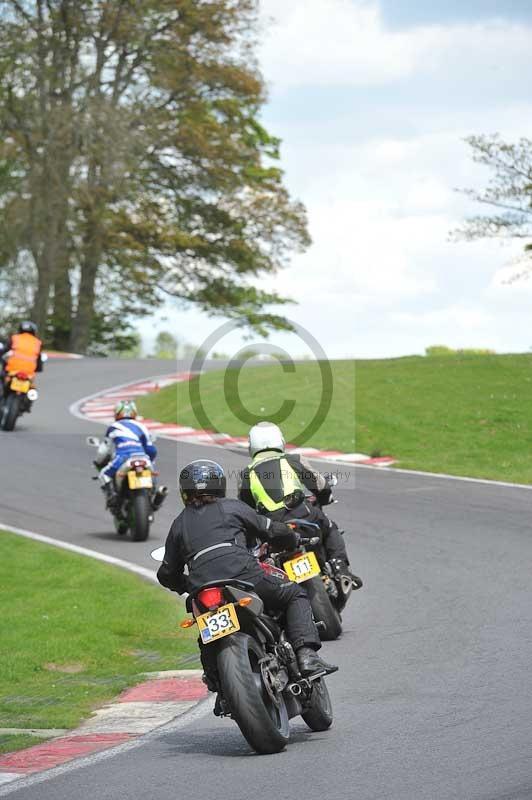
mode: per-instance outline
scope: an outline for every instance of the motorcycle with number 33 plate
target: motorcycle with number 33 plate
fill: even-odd
[[[289,719],[300,715],[312,731],[324,731],[331,726],[333,719],[332,706],[325,680],[325,670],[304,678],[300,673],[295,653],[283,630],[280,616],[274,617],[265,613],[262,600],[255,594],[251,583],[234,580],[212,581],[200,587],[187,597],[186,608],[193,615],[180,624],[184,629],[197,624],[204,665],[213,665],[206,668],[205,681],[210,691],[218,692],[216,715],[229,717],[234,720],[250,746],[260,755],[281,752],[289,742]],[[154,560],[161,561],[165,553],[162,546],[150,554]]]

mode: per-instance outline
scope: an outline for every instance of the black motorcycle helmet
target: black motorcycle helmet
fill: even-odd
[[[179,487],[182,499],[185,505],[197,498],[204,496],[225,497],[226,493],[226,478],[222,467],[214,461],[201,459],[194,461],[184,467],[181,472],[179,478]]]
[[[36,337],[38,329],[37,326],[34,322],[27,320],[29,321],[24,321],[20,323],[18,330],[19,333],[30,333]]]

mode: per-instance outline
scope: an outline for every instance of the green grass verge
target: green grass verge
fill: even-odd
[[[197,646],[194,634],[177,627],[185,612],[173,595],[115,567],[0,531],[0,584],[2,588],[2,610],[0,668],[0,718],[4,728],[71,728],[125,688],[140,681],[142,672],[198,666]],[[17,745],[16,737],[11,737],[11,745],[28,746],[26,739]]]
[[[400,467],[528,483],[532,483],[532,460],[530,446],[532,427],[532,355],[458,355],[454,356],[401,358],[397,359],[331,362],[333,377],[331,408],[322,425],[305,444],[319,448],[396,456]],[[284,374],[279,365],[243,369],[239,381],[240,399],[247,410],[271,419],[284,398],[297,398],[296,408],[283,424],[287,440],[292,441],[309,420],[318,406],[321,383],[317,364],[298,364],[296,374]],[[224,396],[222,372],[210,372],[199,379],[202,401],[217,430],[236,435],[245,435],[250,425],[237,419],[230,409],[236,399],[233,391]],[[140,400],[139,405],[143,415],[167,422],[177,422],[197,427],[199,423],[195,408],[191,405],[188,384],[182,383]]]
[[[48,740],[40,737],[24,734],[7,734],[3,735],[0,735],[0,754],[15,752],[17,750],[24,749],[41,743]]]

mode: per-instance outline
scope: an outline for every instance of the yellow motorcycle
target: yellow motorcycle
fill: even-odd
[[[125,461],[116,474],[114,480],[116,493],[118,497],[117,507],[112,512],[117,533],[122,536],[130,532],[133,541],[145,541],[149,535],[150,526],[154,519],[154,513],[160,506],[167,492],[166,487],[156,488],[154,479],[157,474],[148,456],[133,456]],[[106,445],[97,437],[89,436],[86,443],[91,446],[99,448]],[[94,480],[99,480],[95,475]]]
[[[13,431],[18,418],[21,414],[30,412],[33,404],[38,398],[38,392],[29,376],[23,372],[18,372],[14,374],[9,374],[3,379],[2,393],[0,397],[0,428],[5,431]]]

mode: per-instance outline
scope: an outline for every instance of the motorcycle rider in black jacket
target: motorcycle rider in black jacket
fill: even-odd
[[[300,670],[303,675],[309,675],[321,670],[333,671],[337,668],[325,663],[316,653],[321,645],[306,591],[296,583],[286,582],[264,572],[250,550],[258,540],[263,541],[279,540],[291,547],[297,543],[298,535],[286,525],[259,515],[239,500],[226,498],[226,480],[222,467],[211,460],[197,460],[184,467],[179,476],[180,491],[185,507],[172,525],[166,541],[164,560],[156,575],[162,585],[181,594],[196,589],[212,580],[237,579],[253,583],[256,594],[263,600],[266,611],[284,612],[286,634],[296,653]],[[207,677],[209,669],[207,649],[200,646],[202,661]],[[188,566],[188,576],[183,572]]]

